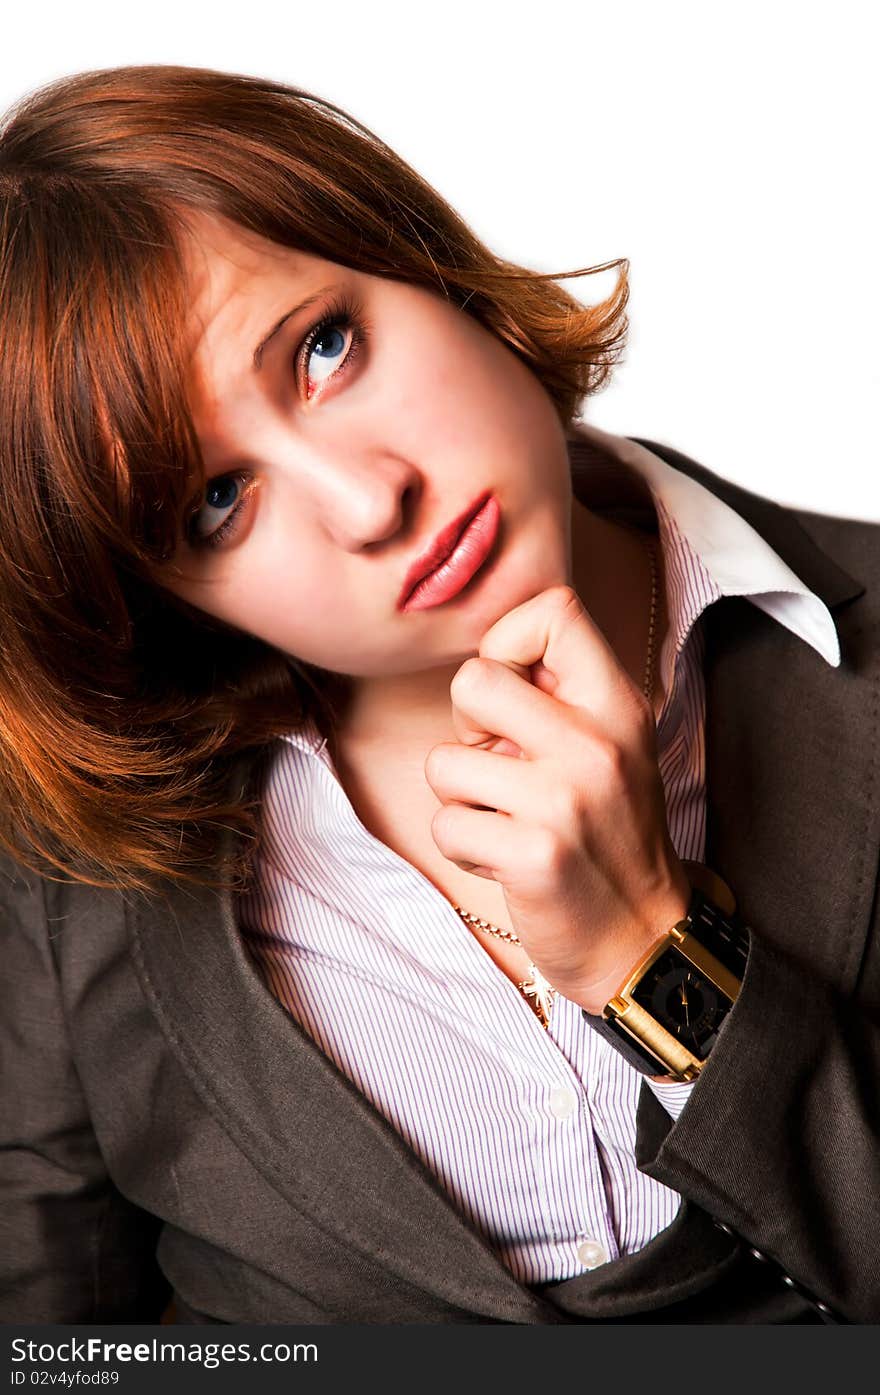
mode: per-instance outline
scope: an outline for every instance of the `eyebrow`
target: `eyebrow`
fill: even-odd
[[[313,304],[329,292],[332,287],[327,286],[321,288],[306,299],[290,309],[273,325],[254,350],[253,357],[254,372],[259,372],[262,366],[263,354],[267,346],[283,327],[288,320]]]

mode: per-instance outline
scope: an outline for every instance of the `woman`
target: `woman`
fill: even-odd
[[[876,757],[876,528],[779,509],[666,448],[607,435],[576,420],[581,401],[603,383],[623,342],[626,277],[598,308],[491,254],[421,178],[352,118],[309,94],[262,79],[171,66],[78,74],[43,88],[10,112],[0,140],[2,251],[0,406],[6,508],[0,521],[7,1085],[4,1106],[4,1316],[17,1321],[155,1321],[173,1292],[182,1321],[863,1321],[878,1316],[879,1177],[870,1091],[878,1076],[877,804],[868,779]],[[804,815],[824,793],[827,828]]]

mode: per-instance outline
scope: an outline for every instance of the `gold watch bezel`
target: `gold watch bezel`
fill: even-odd
[[[656,960],[670,948],[675,948],[729,1000],[732,1008],[738,997],[741,983],[704,945],[689,933],[692,922],[689,915],[680,921],[638,961],[619,990],[603,1009],[602,1016],[607,1020],[613,1019],[639,1044],[656,1056],[667,1068],[668,1073],[681,1081],[691,1081],[698,1076],[705,1062],[696,1056],[630,996]]]

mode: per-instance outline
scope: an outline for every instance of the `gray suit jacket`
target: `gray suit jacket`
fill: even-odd
[[[839,628],[844,663],[833,670],[807,644],[740,597],[723,599],[706,612],[708,861],[731,884],[755,936],[743,991],[685,1110],[674,1125],[645,1086],[638,1120],[638,1165],[687,1198],[675,1222],[641,1251],[576,1278],[532,1289],[517,1282],[453,1206],[390,1126],[317,1049],[265,987],[240,942],[227,897],[177,889],[150,899],[39,879],[5,862],[0,870],[2,1101],[0,1108],[0,1318],[8,1322],[155,1322],[173,1291],[182,1320],[234,1322],[792,1322],[820,1320],[816,1296],[851,1322],[880,1320],[880,907],[876,898],[880,841],[880,526],[783,508],[727,482],[669,448],[645,443],[739,510],[829,607]],[[232,778],[242,788],[248,771],[240,761]]]

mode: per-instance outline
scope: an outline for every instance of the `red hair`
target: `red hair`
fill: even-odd
[[[52,870],[91,884],[145,890],[164,876],[213,886],[241,884],[259,821],[255,799],[230,800],[229,761],[244,750],[258,751],[310,714],[329,721],[344,683],[186,605],[154,583],[156,564],[173,554],[185,502],[204,481],[203,462],[188,406],[188,293],[183,254],[187,209],[218,214],[275,242],[368,273],[429,287],[474,317],[530,366],[568,426],[584,397],[602,386],[625,341],[628,264],[621,261],[567,273],[537,274],[494,256],[431,186],[370,131],[336,106],[307,92],[269,79],[179,66],[137,66],[85,72],[50,83],[17,102],[0,123],[0,459],[4,502],[0,522],[0,840],[20,862],[48,876]],[[617,266],[617,287],[604,302],[587,308],[553,282],[561,275],[583,275]],[[240,831],[235,862],[219,865],[219,835],[224,824]]]

